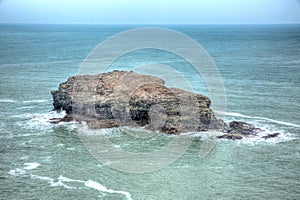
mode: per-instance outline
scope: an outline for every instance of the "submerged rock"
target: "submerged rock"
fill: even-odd
[[[217,137],[217,138],[228,139],[233,140],[237,140],[245,138],[243,137],[248,137],[255,136],[259,133],[263,131],[262,129],[258,128],[251,124],[241,121],[232,121],[229,123],[224,125],[224,129],[221,131],[227,134],[225,134]]]
[[[217,136],[217,138],[223,139],[238,140],[243,139],[243,137],[239,134],[223,134],[225,135]]]
[[[260,132],[260,134],[264,132],[265,131],[261,129],[254,126],[254,125],[246,123],[247,122],[237,121],[233,121],[228,124],[225,124],[223,131],[223,132],[227,133],[226,134],[216,137],[218,138],[234,140],[241,139],[249,137],[254,137],[258,135]],[[268,134],[264,136],[260,137],[262,138],[267,139],[278,137],[278,135],[281,133],[274,133],[272,134]]]
[[[264,136],[261,138],[268,139],[278,137],[280,133],[272,133],[274,134],[269,134],[265,136]]]
[[[151,130],[156,130],[170,134],[176,134],[193,131],[205,131],[211,129],[223,129],[225,123],[221,120],[217,120],[213,112],[210,108],[211,102],[209,98],[203,95],[189,92],[176,88],[169,88],[164,85],[164,80],[151,76],[138,74],[134,72],[116,71],[95,75],[80,75],[71,77],[65,82],[60,84],[58,90],[52,91],[54,110],[65,110],[67,114],[66,119],[70,119],[81,122],[85,120],[90,128],[108,128],[120,126],[139,126]]]
[[[62,118],[51,118],[47,121],[52,124],[57,124],[61,122],[69,122],[73,121],[73,118],[69,115],[67,115]]]
[[[230,125],[226,127],[225,132],[229,133],[230,134],[250,135],[258,135],[256,134],[262,131],[262,130],[258,128],[257,129],[254,125],[246,123],[247,122],[237,121],[233,121],[228,124]]]

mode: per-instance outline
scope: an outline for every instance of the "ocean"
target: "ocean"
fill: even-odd
[[[226,94],[226,111],[221,111],[225,121],[239,120],[254,124],[269,133],[280,132],[279,137],[266,140],[258,137],[234,141],[219,139],[206,157],[199,159],[198,154],[205,139],[205,133],[194,133],[185,137],[192,137],[192,143],[175,161],[159,170],[141,173],[126,172],[110,167],[113,162],[120,162],[116,159],[109,162],[103,162],[92,155],[79,134],[83,125],[73,123],[51,124],[47,121],[54,117],[60,117],[65,114],[53,112],[51,91],[57,89],[59,84],[66,81],[68,77],[78,74],[85,59],[97,45],[115,34],[134,28],[147,27],[138,25],[43,25],[21,24],[0,24],[0,136],[1,140],[0,151],[0,199],[184,199],[300,199],[300,38],[300,25],[172,25],[158,26],[181,32],[201,44],[213,60],[222,78]],[[183,60],[167,52],[158,52],[152,49],[145,49],[122,57],[114,62],[109,69],[130,70],[136,65],[159,63],[175,69],[183,75],[195,91],[210,96],[209,91],[203,80],[194,77],[194,69]],[[136,131],[147,132],[142,130],[116,128],[105,130],[105,137],[111,141],[116,149],[135,153],[150,152],[162,148],[176,137],[160,134],[151,135],[144,138],[135,138],[132,133]],[[163,152],[160,157],[160,162],[169,158]],[[156,160],[152,161],[148,165],[154,165]]]

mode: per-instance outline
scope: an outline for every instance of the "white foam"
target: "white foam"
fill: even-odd
[[[78,189],[75,187],[69,186],[65,184],[61,181],[60,180],[56,182],[54,182],[50,185],[55,187],[56,186],[61,186],[68,189]]]
[[[24,163],[25,166],[27,166],[22,169],[30,170],[34,169],[40,166],[40,164],[38,163]]]
[[[49,119],[54,118],[61,118],[65,116],[66,114],[64,111],[59,113],[54,111],[50,111],[52,112],[44,113],[26,113],[18,115],[14,115],[10,117],[13,118],[17,118],[24,119],[17,122],[17,125],[21,126],[22,128],[31,129],[38,129],[42,130],[47,129],[54,126],[64,125],[68,125],[67,127],[71,129],[71,130],[75,128],[76,128],[75,122],[62,122],[58,124],[53,124],[49,123]]]
[[[130,193],[128,192],[109,189],[101,184],[91,180],[85,181],[67,178],[67,177],[60,176],[56,179],[49,177],[30,174],[31,178],[34,179],[38,179],[40,180],[47,181],[51,186],[56,187],[63,187],[67,189],[77,189],[77,187],[73,187],[66,184],[63,182],[76,182],[81,183],[85,186],[105,193],[112,193],[125,195],[126,199],[132,199]],[[25,175],[28,172],[25,170],[31,170],[36,168],[41,165],[38,163],[24,163],[25,167],[21,168],[17,168],[13,170],[11,170],[7,173],[13,176]]]
[[[36,168],[41,165],[38,163],[26,163],[22,164],[26,167],[21,168],[18,168],[11,170],[8,172],[10,175],[17,176],[23,175],[27,173],[26,170],[31,170]],[[26,159],[29,157],[27,156],[23,156],[25,157],[21,157],[20,159]]]
[[[27,173],[26,170],[31,170],[36,168],[41,165],[38,163],[26,163],[22,164],[26,167],[21,168],[18,168],[11,170],[8,172],[10,175],[17,176],[23,175]],[[27,157],[23,157],[20,159],[27,159]]]
[[[17,100],[7,99],[0,99],[0,102],[3,103],[14,103],[19,102]]]
[[[19,107],[15,109],[20,110],[32,109],[34,107],[32,106],[25,106],[23,107]]]
[[[280,133],[279,136],[272,138],[267,138],[269,139],[262,138],[262,135],[260,135],[256,137],[250,137],[244,138],[241,140],[236,140],[234,141],[238,144],[257,145],[258,144],[271,145],[279,143],[288,141],[293,140],[296,138],[289,134]],[[265,133],[264,137],[266,135]]]
[[[26,103],[43,103],[49,101],[49,100],[42,99],[34,100],[25,100],[21,101],[12,99],[0,99],[0,102],[3,103],[19,103],[17,102]]]
[[[68,178],[60,175],[57,179],[58,180],[48,177],[40,176],[31,174],[31,177],[35,179],[38,179],[43,180],[49,182],[51,186],[55,187],[60,186],[64,187],[68,189],[77,189],[76,187],[72,187],[65,184],[64,182],[76,182],[84,184],[84,186],[100,191],[105,193],[116,194],[121,194],[125,196],[127,200],[132,200],[131,195],[130,193],[125,191],[121,191],[110,189],[102,185],[101,184],[91,180],[85,181],[73,179]]]
[[[12,170],[11,169],[8,173],[13,176],[17,176],[26,174],[26,170],[19,168],[15,168],[17,169]]]
[[[255,117],[256,119],[260,119],[268,121],[279,124],[288,126],[297,127],[297,128],[300,127],[300,125],[295,124],[287,122],[281,121],[276,120],[267,118],[259,117]]]
[[[261,131],[256,135],[254,135],[244,136],[242,140],[235,140],[234,142],[238,143],[245,144],[255,144],[257,143],[274,144],[287,141],[293,140],[297,138],[295,135],[288,133],[285,131],[277,128],[277,127],[270,125],[265,125],[261,126],[257,123],[252,123],[257,127],[258,127],[263,131]],[[185,132],[184,136],[190,136],[199,138],[203,140],[220,136],[225,134],[226,133],[220,131],[208,130],[210,131],[189,133],[187,135]],[[274,133],[280,133],[279,136],[272,138],[265,139],[263,137]],[[232,142],[232,140],[224,139],[219,139],[217,140],[222,140]]]
[[[29,119],[33,119],[37,118],[45,120],[47,119],[47,122],[51,117],[53,118],[57,118],[65,116],[66,113],[64,111],[59,113],[54,111],[51,111],[47,113],[27,113],[16,115],[12,115],[11,118]]]
[[[243,139],[233,141],[239,144],[255,145],[256,144],[275,144],[292,140],[297,139],[297,136],[293,134],[287,132],[287,131],[280,129],[274,125],[266,124],[262,125],[258,123],[252,123],[257,127],[258,127],[263,130],[259,132],[258,133],[258,134],[254,136],[248,135],[250,136],[244,136]],[[276,137],[266,139],[262,137],[269,135],[269,134],[273,134],[275,133],[279,133],[280,134]]]
[[[223,115],[237,117],[247,118],[254,119],[258,119],[268,121],[282,125],[296,127],[300,127],[300,125],[299,125],[292,123],[276,120],[268,118],[263,117],[253,116],[244,115],[240,113],[231,112],[227,112],[215,111],[217,113]]]
[[[228,116],[243,117],[247,117],[244,115],[239,113],[229,112],[217,111],[213,111],[217,114]]]
[[[104,192],[109,193],[122,194],[128,199],[132,199],[131,196],[132,195],[128,192],[122,191],[120,191],[109,189],[102,185],[98,183],[91,180],[89,180],[85,182],[85,186],[98,190]]]
[[[72,179],[65,177],[64,177],[60,175],[58,178],[58,180],[65,182],[75,182],[84,183],[84,181]]]
[[[41,103],[49,101],[47,100],[24,100],[26,101],[22,101],[22,103]]]
[[[50,183],[51,186],[55,187],[59,187],[59,186],[63,187],[67,189],[77,189],[76,187],[72,187],[65,184],[60,180],[56,181],[55,180],[55,179],[48,177],[40,176],[31,174],[31,178],[36,179],[47,181],[49,183]]]
[[[55,180],[49,177],[47,177],[36,175],[31,174],[31,177],[35,179],[45,180],[50,182],[51,183],[55,182],[53,181]]]

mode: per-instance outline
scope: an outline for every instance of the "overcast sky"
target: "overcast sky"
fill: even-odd
[[[265,23],[300,23],[300,0],[0,0],[0,23],[57,23],[88,24],[224,24]]]

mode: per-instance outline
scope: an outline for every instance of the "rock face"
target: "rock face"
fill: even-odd
[[[224,124],[221,120],[217,120],[213,112],[210,108],[211,102],[209,98],[200,94],[196,94],[175,88],[166,88],[162,79],[151,76],[138,74],[134,72],[116,71],[95,75],[87,75],[70,77],[66,82],[60,84],[58,90],[52,91],[54,110],[65,110],[67,114],[65,118],[68,122],[71,118],[78,122],[86,121],[90,128],[107,128],[121,126],[141,126],[151,130],[156,130],[170,134],[176,134],[193,131],[205,131],[209,129],[223,129]]]

